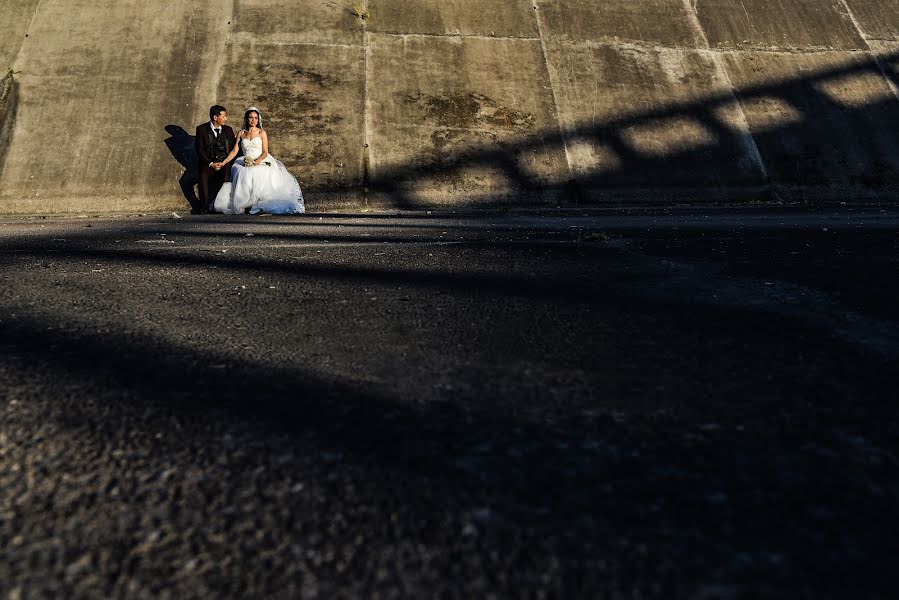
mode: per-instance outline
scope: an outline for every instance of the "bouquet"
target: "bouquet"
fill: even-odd
[[[248,156],[244,156],[244,166],[248,167],[257,166],[254,159],[253,159]],[[258,164],[261,165],[272,166],[272,162],[270,160],[266,160]]]

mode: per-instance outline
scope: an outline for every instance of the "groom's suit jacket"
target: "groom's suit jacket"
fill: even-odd
[[[215,140],[216,139],[208,121],[197,127],[195,140],[198,159],[198,167],[200,171],[209,170],[209,163],[214,162],[212,155],[212,148]],[[226,125],[222,125],[222,131],[225,136],[227,148],[226,152],[230,152],[234,147],[236,140],[235,134],[232,128]],[[229,165],[226,172],[230,175],[230,167]]]
[[[197,126],[195,142],[197,157],[197,173],[199,204],[199,211],[211,210],[210,206],[214,201],[219,191],[225,183],[231,181],[231,166],[233,162],[225,165],[217,172],[208,165],[213,161],[213,146],[216,138],[208,122]],[[221,128],[226,141],[225,153],[229,153],[234,147],[236,140],[234,131],[226,125]]]

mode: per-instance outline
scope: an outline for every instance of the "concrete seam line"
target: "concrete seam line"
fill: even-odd
[[[41,7],[45,0],[39,0],[36,5],[33,13],[25,29],[26,38],[30,31],[41,9]],[[21,41],[20,41],[13,60],[13,67],[16,66],[24,44],[24,37]]]
[[[443,126],[425,125],[408,122],[397,122],[389,120],[384,120],[383,123],[399,129],[404,129],[436,131],[469,132],[488,134],[498,131],[510,133],[517,133],[517,130],[498,127],[494,129],[487,129],[476,127],[463,127]],[[518,137],[529,137],[534,134],[524,134]]]
[[[357,49],[363,47],[364,44],[340,43],[334,42],[312,41],[302,38],[297,35],[286,34],[280,33],[267,36],[248,32],[237,32],[230,35],[230,40],[237,43],[240,43],[252,41],[264,46],[312,46],[321,47],[348,48]]]
[[[785,54],[794,55],[835,54],[842,55],[865,54],[872,54],[869,50],[854,49],[842,50],[826,47],[815,47],[813,48],[800,49],[778,48],[769,48],[761,49],[757,48],[739,49],[709,49],[708,52],[721,55],[737,54]]]
[[[219,90],[221,86],[222,78],[225,68],[226,59],[225,55],[228,50],[232,40],[231,30],[235,23],[236,8],[237,0],[233,0],[230,4],[230,13],[225,17],[230,24],[221,39],[221,51],[216,54],[215,58],[216,62],[214,72],[216,73],[214,82],[211,82],[211,94],[213,99],[211,104],[207,96],[205,103],[197,99],[197,106],[195,110],[204,105],[209,106],[213,103],[219,103]],[[203,114],[199,117],[209,119],[208,114]]]
[[[336,43],[306,42],[298,42],[278,40],[266,40],[260,37],[255,38],[259,46],[309,46],[327,48],[337,48],[358,49],[364,47],[364,44],[342,44]]]
[[[568,176],[571,177],[573,170],[569,147],[569,141],[567,131],[562,124],[554,82],[553,74],[550,68],[549,60],[543,35],[543,27],[541,21],[541,11],[539,6],[537,0],[533,0],[533,5],[535,16],[535,22],[537,27],[543,61],[549,86],[557,128],[561,136],[564,153],[565,154]]]
[[[707,51],[722,54],[751,52],[759,54],[791,54],[796,55],[811,54],[834,53],[850,54],[855,53],[865,53],[869,51],[855,48],[847,49],[839,49],[829,46],[805,46],[801,47],[777,46],[768,46],[766,47],[726,48],[708,48]],[[684,49],[680,48],[662,46],[656,46],[660,48]],[[695,49],[699,51],[703,49]]]
[[[741,123],[745,128],[746,135],[742,136],[746,141],[746,150],[755,160],[761,171],[762,175],[766,181],[769,181],[769,172],[760,151],[757,143],[754,137],[743,107],[743,104],[738,97],[732,80],[726,65],[722,59],[721,55],[717,53],[713,53],[712,57],[717,68],[724,78],[726,84],[729,89],[735,105],[739,112],[739,116]]]
[[[696,5],[698,0],[687,0],[683,0],[683,4],[688,14],[689,20],[700,35],[705,48],[709,50],[710,46],[707,36],[696,11]]]
[[[755,161],[765,180],[769,180],[769,173],[748,122],[742,103],[736,95],[733,82],[720,53],[711,50],[707,35],[698,17],[697,8],[698,0],[683,0],[684,5],[689,14],[690,19],[700,34],[706,49],[709,53],[716,68],[723,78],[726,86],[728,88],[739,113],[740,125],[745,128],[745,135],[740,136],[745,142],[745,150]]]
[[[363,151],[361,155],[362,163],[362,177],[363,191],[365,195],[365,205],[368,205],[368,190],[371,178],[371,162],[372,158],[371,139],[371,112],[370,105],[369,84],[371,64],[370,55],[371,51],[369,34],[366,30],[364,33],[363,60],[364,64],[363,83]]]
[[[869,50],[871,50],[870,46],[867,45],[868,38],[863,29],[845,0],[837,0],[839,4],[843,7],[860,37],[865,43]]]
[[[479,34],[444,34],[422,33],[401,33],[381,32],[373,31],[372,34],[384,36],[406,38],[458,38],[469,39],[492,40],[519,41],[537,41],[541,39],[540,37],[517,36],[490,36]]]
[[[760,54],[792,54],[796,55],[833,53],[840,54],[869,53],[869,50],[857,49],[836,49],[832,47],[822,46],[795,48],[784,47],[746,48],[747,49],[702,47],[691,48],[682,46],[655,44],[647,44],[632,40],[625,41],[608,38],[601,39],[581,40],[567,43],[570,45],[586,48],[598,48],[605,47],[642,52],[649,51],[672,51],[691,52],[703,54],[737,54],[749,52]]]
[[[846,11],[857,31],[865,43],[884,79],[896,98],[899,99],[899,89],[894,81],[888,73],[885,66],[878,55],[870,45],[869,41],[872,40],[866,34],[851,9],[848,5],[845,0],[838,0]]]

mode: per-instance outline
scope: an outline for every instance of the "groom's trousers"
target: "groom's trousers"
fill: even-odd
[[[198,175],[198,187],[200,201],[205,210],[210,212],[214,210],[212,206],[219,191],[225,182],[230,181],[231,163],[227,163],[218,171],[208,167],[200,167]]]

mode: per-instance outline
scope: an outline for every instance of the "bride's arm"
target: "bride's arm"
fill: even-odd
[[[259,158],[255,161],[257,165],[262,163],[268,156],[268,143],[267,134],[264,129],[261,130],[262,146],[262,153]]]
[[[228,163],[235,158],[238,152],[241,139],[243,135],[243,130],[240,130],[236,138],[234,146],[229,154],[220,164],[224,165]]]

